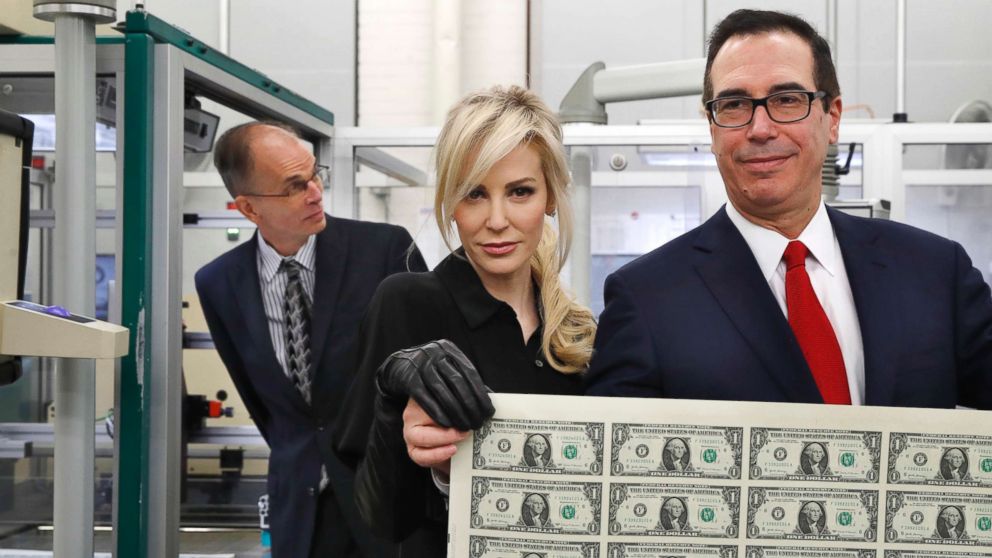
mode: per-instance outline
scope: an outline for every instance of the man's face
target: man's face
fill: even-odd
[[[545,505],[543,500],[539,495],[533,494],[528,496],[526,502],[527,507],[531,510],[532,515],[537,516],[542,514],[545,508]]]
[[[941,513],[941,517],[945,522],[948,527],[955,527],[960,522],[961,516],[957,509],[953,507],[948,507]]]
[[[807,519],[810,524],[814,524],[818,522],[822,515],[819,505],[811,502],[804,506],[803,511]]]
[[[682,441],[678,440],[673,440],[669,445],[669,450],[673,459],[680,460],[685,453],[686,452],[686,448]]]
[[[539,456],[544,454],[547,449],[547,444],[545,440],[540,436],[533,436],[528,440],[528,444],[534,454]]]
[[[682,516],[684,512],[684,507],[680,501],[676,499],[670,499],[665,505],[666,510],[671,518],[676,519]]]
[[[281,129],[268,126],[261,126],[253,130],[250,140],[253,166],[247,177],[247,194],[238,196],[235,200],[239,210],[254,223],[265,240],[283,255],[289,255],[297,251],[310,235],[320,232],[327,225],[322,205],[322,186],[316,179],[309,182],[305,187],[286,197],[259,197],[251,194],[280,194],[292,191],[294,185],[302,185],[313,177],[315,161],[313,154],[296,138]]]
[[[951,450],[946,454],[945,458],[953,469],[957,469],[960,468],[964,461],[964,457],[962,453],[958,450]]]
[[[818,463],[821,461],[824,456],[824,451],[822,447],[818,444],[813,444],[808,446],[806,452],[811,462]]]
[[[814,101],[809,116],[797,122],[782,124],[772,121],[764,107],[756,107],[752,122],[741,128],[722,128],[710,123],[712,148],[730,200],[744,216],[759,224],[776,222],[808,211],[811,215],[820,202],[822,165],[828,144],[837,142],[841,108],[841,99],[832,99],[827,113],[819,100]],[[710,75],[715,97],[734,96],[761,98],[773,93],[789,90],[815,91],[812,50],[807,43],[793,33],[777,32],[731,37],[719,50],[712,65]]]

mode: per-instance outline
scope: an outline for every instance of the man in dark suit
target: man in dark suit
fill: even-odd
[[[738,10],[721,22],[711,35],[703,87],[714,152],[730,203],[699,227],[621,268],[608,278],[586,393],[595,395],[935,407],[992,407],[992,302],[987,285],[959,244],[899,223],[853,217],[826,207],[821,200],[821,171],[828,144],[837,142],[842,103],[828,44],[803,19],[775,12]]]
[[[352,381],[359,321],[380,280],[395,272],[427,269],[409,234],[400,227],[335,218],[325,214],[321,203],[326,171],[291,129],[279,125],[253,122],[230,129],[216,142],[215,164],[239,211],[257,226],[257,232],[249,241],[225,253],[198,271],[195,278],[200,301],[216,348],[257,427],[270,446],[268,489],[273,555],[278,558],[391,556],[396,550],[372,539],[353,505],[352,474],[334,455],[329,437],[341,399]]]

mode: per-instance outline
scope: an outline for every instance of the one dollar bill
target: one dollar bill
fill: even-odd
[[[658,542],[643,543],[637,542],[635,543],[609,543],[607,554],[608,558],[652,558],[665,557],[694,558],[738,558],[737,546],[721,545],[669,544]]]
[[[739,531],[740,487],[713,487],[701,485],[643,484],[613,483],[610,488],[609,531],[611,535],[640,535],[694,537],[736,538]]]
[[[716,427],[679,425],[632,424],[619,423],[612,426],[611,472],[615,476],[643,476],[730,479],[739,479],[741,475],[743,436],[743,429],[739,427]]]
[[[828,481],[877,483],[879,479],[882,436],[880,432],[770,428],[752,428],[751,436],[749,475],[752,480]]]
[[[992,437],[910,433],[891,433],[889,444],[888,481],[893,484],[922,484],[942,486],[969,486],[992,487]]]
[[[522,480],[503,480],[494,478],[472,477],[471,528],[555,534],[580,534],[595,535],[600,533],[602,485],[598,483]]]
[[[753,539],[845,541],[854,542],[874,542],[877,537],[876,527],[878,515],[878,492],[866,490],[779,488],[761,488],[751,487],[748,492],[747,537]]]
[[[744,558],[876,558],[876,551],[864,549],[845,549],[798,547],[775,547],[747,546]]]
[[[888,492],[886,506],[886,543],[919,543],[949,545],[963,545],[992,547],[992,495],[977,496],[961,494],[917,492]]]
[[[484,536],[471,536],[469,544],[470,558],[600,558],[600,544],[596,542],[562,542],[522,539],[513,539]]]
[[[883,558],[987,558],[992,557],[992,553],[982,553],[953,551],[955,552],[928,550],[886,550]]]
[[[493,419],[475,432],[473,444],[473,468],[478,470],[536,472],[552,474],[587,475],[601,475],[603,471],[604,438],[604,424],[556,421],[540,421]]]

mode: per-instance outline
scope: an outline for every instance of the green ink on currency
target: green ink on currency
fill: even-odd
[[[841,526],[849,526],[853,520],[853,515],[849,512],[842,512],[838,514],[837,520]]]
[[[706,507],[701,509],[700,513],[700,517],[703,521],[708,523],[713,521],[715,517],[715,513],[712,508]]]
[[[840,463],[845,467],[850,467],[854,465],[855,461],[855,457],[853,453],[850,452],[846,452],[841,455],[840,459]]]
[[[564,445],[562,452],[564,457],[570,460],[575,459],[578,453],[578,450],[576,446],[572,444]]]
[[[992,458],[987,458],[982,460],[981,467],[982,471],[988,473],[992,473]]]
[[[574,506],[570,505],[566,505],[561,508],[561,512],[562,518],[569,520],[574,518],[576,511]]]
[[[979,518],[978,523],[978,528],[982,531],[989,531],[992,527],[992,518],[986,516]]]
[[[717,451],[711,448],[705,450],[702,455],[703,459],[706,463],[714,463],[717,459]]]

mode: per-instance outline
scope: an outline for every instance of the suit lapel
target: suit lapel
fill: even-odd
[[[325,374],[316,374],[320,367],[323,354],[330,343],[329,335],[336,305],[347,265],[347,230],[339,225],[335,218],[327,215],[327,226],[318,236],[316,246],[316,263],[314,297],[312,306],[311,341],[312,367],[315,383],[321,383],[329,379]]]
[[[861,331],[865,366],[865,402],[872,405],[892,405],[896,380],[899,343],[893,341],[901,338],[898,330],[904,319],[898,315],[905,304],[898,299],[897,290],[890,287],[894,283],[891,279],[892,270],[888,257],[878,246],[878,233],[856,218],[829,208],[828,212],[841,249]]]
[[[264,371],[264,378],[253,377],[253,381],[262,381],[269,382],[302,409],[306,410],[308,406],[300,393],[285,374],[275,354],[261,295],[260,278],[258,274],[257,253],[258,232],[248,243],[237,266],[232,268],[233,272],[230,278],[233,287],[232,292],[238,307],[242,313],[244,324],[249,333],[251,343],[263,357],[263,363],[246,363],[250,368]]]
[[[724,210],[722,209],[703,226],[694,246],[700,255],[696,268],[707,287],[764,366],[769,375],[782,389],[785,400],[796,402],[823,402],[796,340],[749,247]]]

